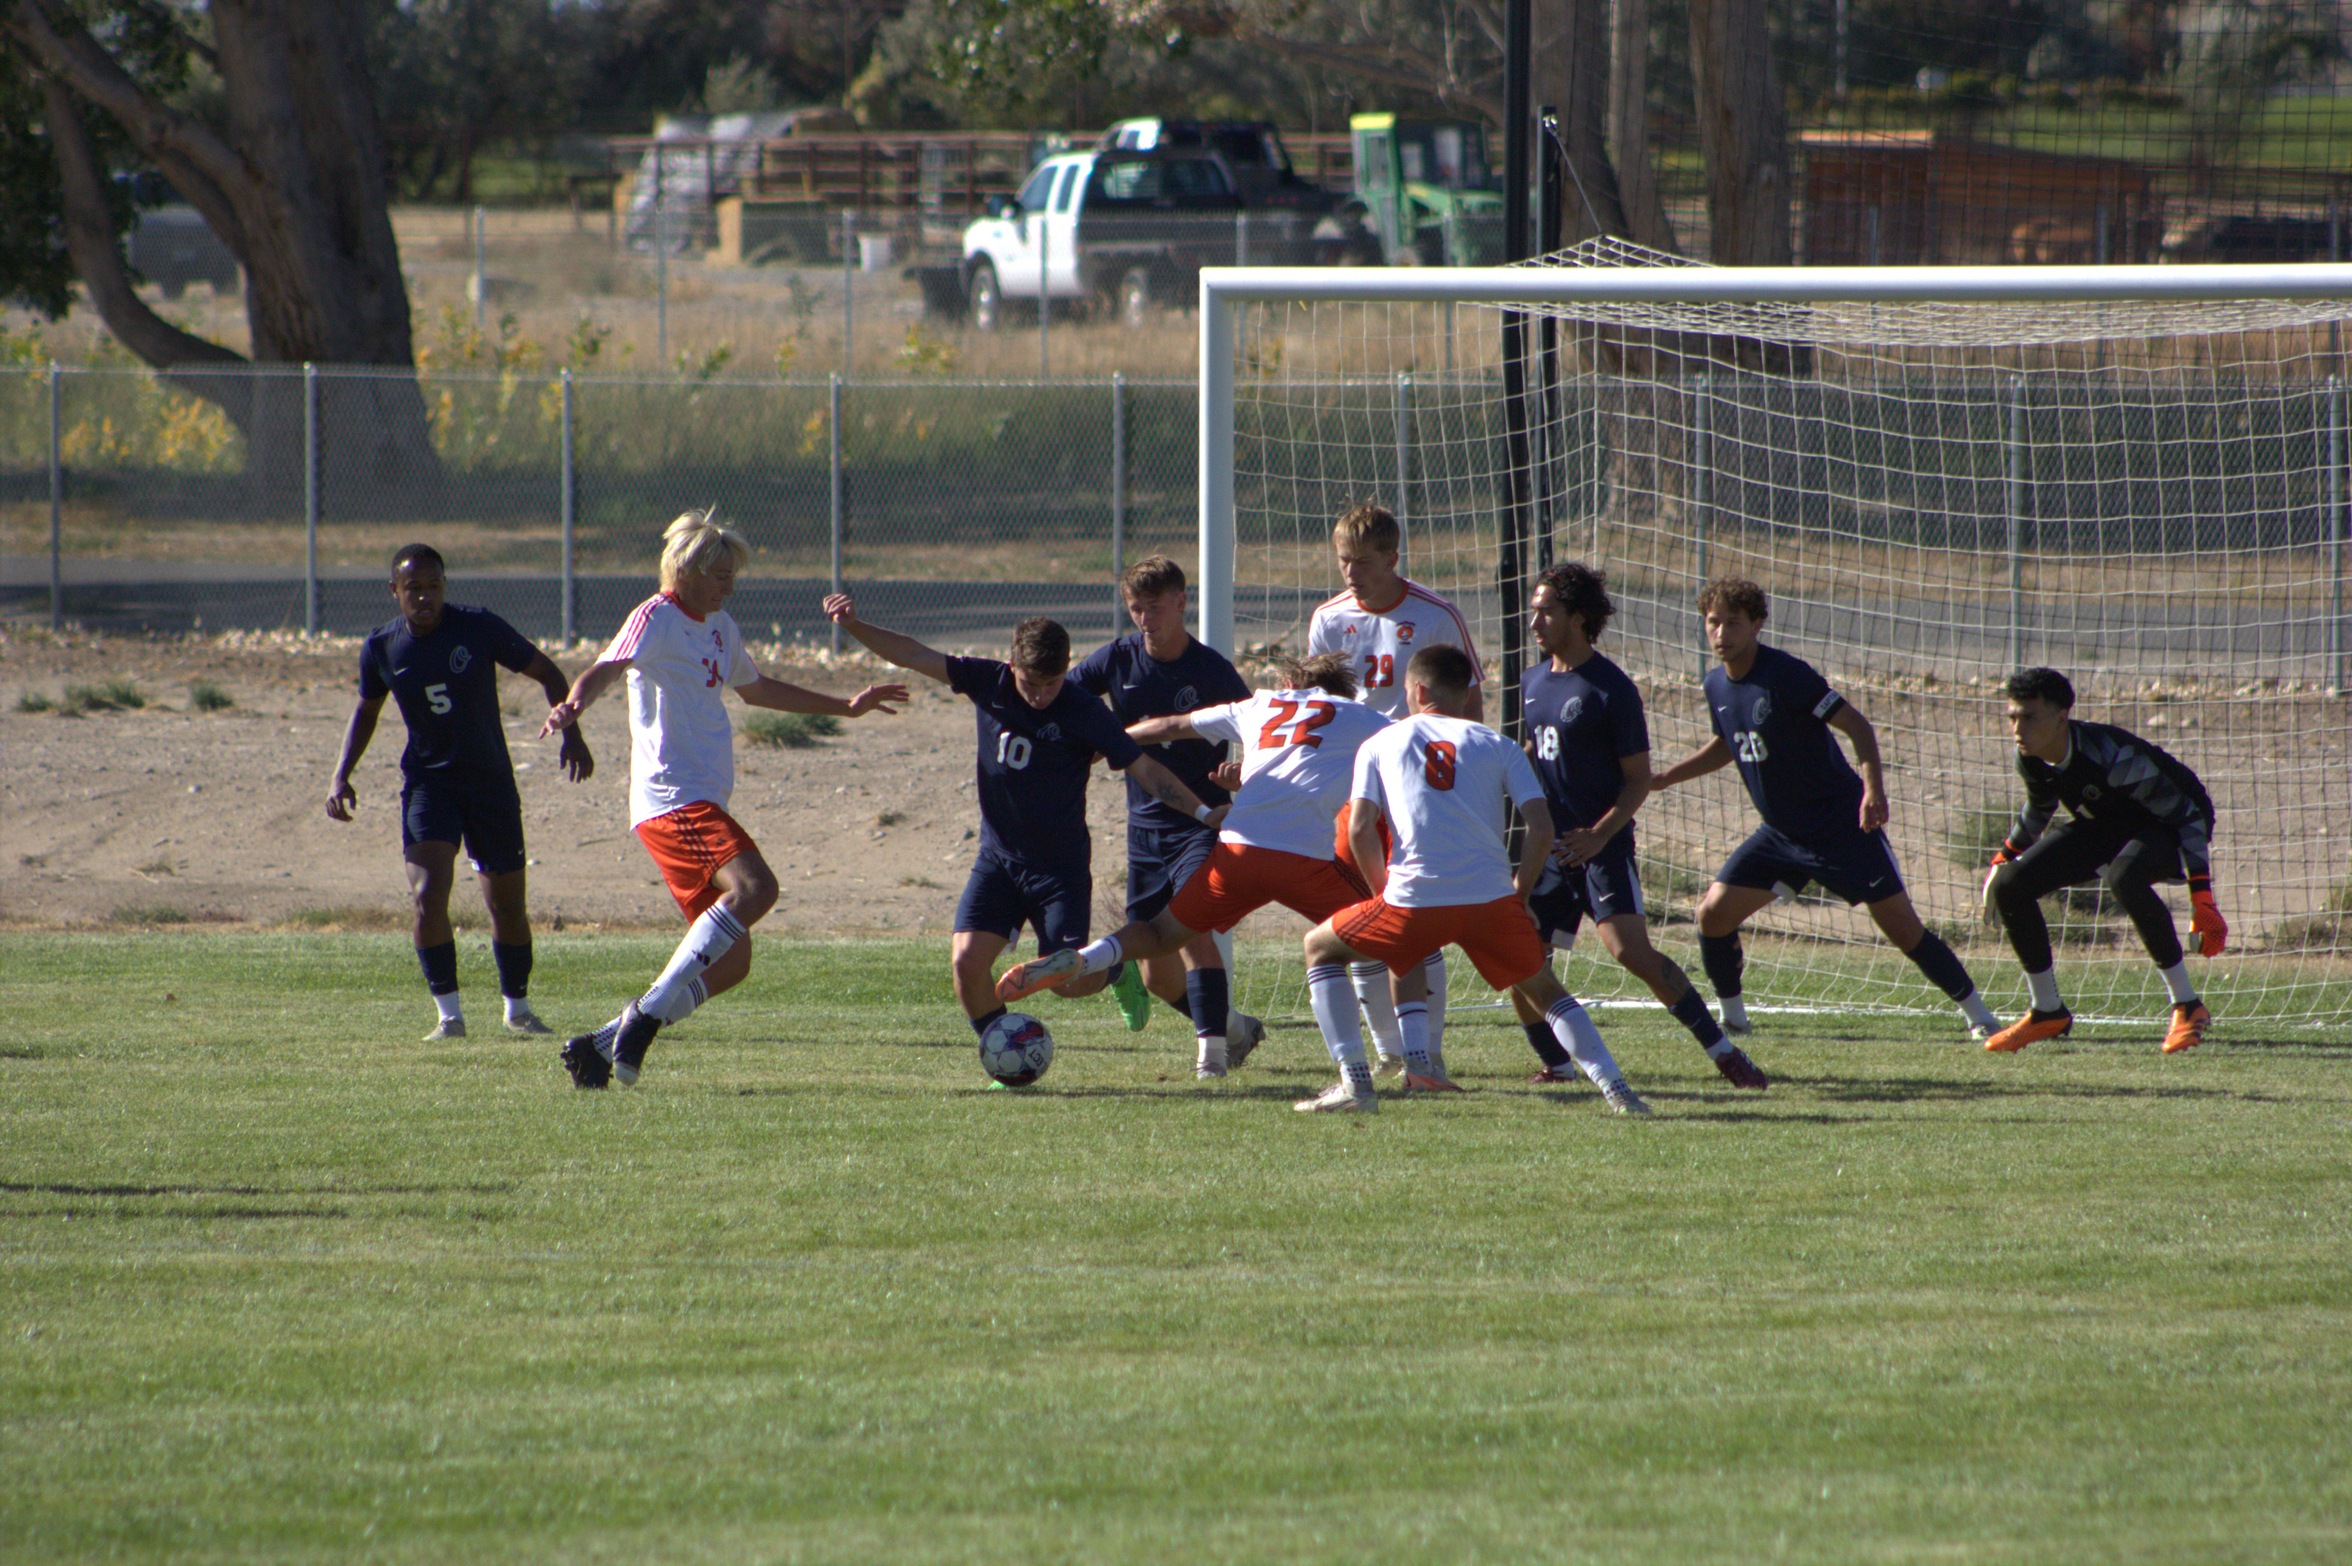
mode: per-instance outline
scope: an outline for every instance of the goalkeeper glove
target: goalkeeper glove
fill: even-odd
[[[2209,958],[2220,955],[2225,950],[2228,927],[2214,899],[2209,875],[2190,875],[2189,880],[2192,910],[2192,930],[2201,937],[2199,952]]]
[[[2001,866],[2014,861],[2018,852],[2005,840],[1993,856],[1984,878],[1980,892],[1980,905],[1986,922],[1997,922],[1998,912],[1993,899],[1993,883]]]

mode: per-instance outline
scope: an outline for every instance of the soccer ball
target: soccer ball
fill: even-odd
[[[1053,1041],[1044,1024],[1032,1016],[1008,1011],[987,1026],[979,1043],[981,1064],[993,1078],[1011,1088],[1031,1085],[1045,1074],[1053,1055]]]

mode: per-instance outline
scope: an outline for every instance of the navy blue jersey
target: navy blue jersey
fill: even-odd
[[[1188,713],[1200,708],[1247,699],[1253,690],[1223,655],[1194,638],[1175,660],[1163,662],[1149,655],[1139,632],[1096,649],[1071,672],[1070,680],[1104,700],[1123,726],[1148,718]],[[1209,781],[1208,773],[1227,758],[1225,742],[1194,739],[1150,747],[1151,754],[1211,806],[1228,803],[1229,794]],[[1138,826],[1194,825],[1190,818],[1153,797],[1130,777],[1127,788],[1130,823]]]
[[[362,700],[379,701],[388,694],[396,700],[410,736],[400,762],[408,779],[468,777],[511,770],[496,690],[498,666],[520,673],[539,656],[536,647],[497,615],[483,609],[446,605],[433,631],[421,637],[411,633],[404,618],[392,620],[369,635],[359,660],[359,692]]]
[[[1084,815],[1087,774],[1098,751],[1117,769],[1131,765],[1143,753],[1106,707],[1068,680],[1044,709],[1033,708],[1018,692],[1010,666],[992,659],[947,657],[949,688],[970,699],[975,709],[978,746],[977,787],[982,818],[981,849],[1015,864],[1048,869],[1086,869],[1090,864],[1090,838]]]
[[[1726,742],[1763,822],[1802,844],[1856,829],[1863,784],[1827,723],[1846,703],[1808,662],[1770,646],[1759,645],[1747,677],[1734,681],[1720,664],[1706,672],[1704,688],[1716,732]]]
[[[1523,677],[1523,730],[1532,749],[1532,759],[1560,831],[1590,827],[1613,807],[1625,783],[1620,758],[1648,752],[1650,745],[1642,699],[1633,682],[1615,662],[1596,652],[1570,671],[1556,672],[1548,662]]]

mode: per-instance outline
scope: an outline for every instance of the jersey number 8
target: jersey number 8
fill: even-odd
[[[1029,765],[1033,749],[1031,741],[1027,737],[1000,730],[997,759],[1000,764],[1014,770],[1024,769]]]
[[[1449,792],[1455,785],[1457,762],[1457,747],[1453,742],[1438,740],[1430,742],[1425,762],[1425,780],[1432,789]]]

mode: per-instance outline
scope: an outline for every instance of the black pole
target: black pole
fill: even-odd
[[[1507,494],[1500,529],[1497,582],[1502,618],[1501,711],[1488,714],[1509,737],[1521,737],[1519,688],[1524,661],[1524,546],[1531,533],[1532,483],[1529,410],[1527,401],[1526,322],[1524,311],[1505,310],[1502,325]],[[1531,0],[1505,0],[1504,220],[1504,261],[1524,260],[1530,253]]]

